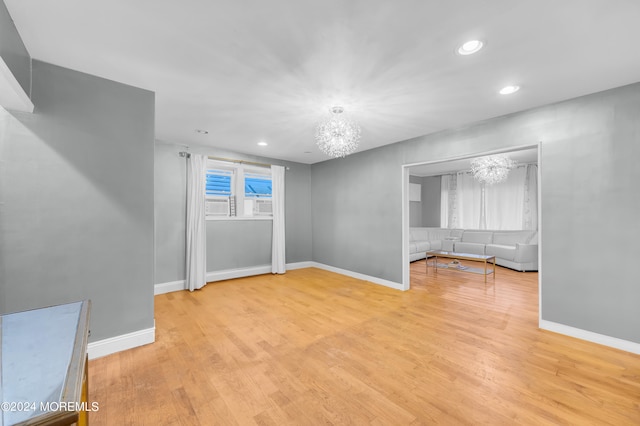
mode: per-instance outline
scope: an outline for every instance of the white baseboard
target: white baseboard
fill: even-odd
[[[286,270],[292,270],[313,267],[337,273],[388,287],[399,290],[403,290],[402,284],[363,274],[311,261],[301,262],[286,264]],[[271,265],[262,265],[262,266],[224,270],[222,271],[208,272],[206,276],[207,282],[212,282],[230,279],[246,277],[271,273]],[[154,291],[155,295],[184,290],[185,288],[185,281],[181,280],[165,283],[155,284]]]
[[[292,263],[286,264],[286,270],[293,270],[307,268],[312,267],[316,267],[317,263],[310,261],[304,261],[306,262],[302,262]]]
[[[230,279],[239,278],[270,273],[272,270],[271,265],[264,265],[260,266],[244,268],[221,270],[223,271],[207,272],[206,277],[207,282],[212,282]]]
[[[246,277],[256,275],[271,273],[271,265],[263,265],[263,266],[244,268],[232,269],[220,271],[210,272],[206,275],[207,282],[217,281],[236,278]],[[170,282],[155,284],[154,289],[154,295],[156,295],[178,291],[185,290],[185,280],[179,280]],[[291,270],[317,266],[312,262],[299,262],[285,265],[287,270]]]
[[[545,320],[539,320],[539,328],[546,330],[573,337],[583,340],[611,347],[636,354],[640,354],[640,344],[633,342],[605,335],[600,334],[554,322]]]
[[[155,320],[154,322],[154,326],[151,328],[141,330],[89,343],[87,349],[89,360],[109,355],[118,352],[152,343],[155,341]]]
[[[173,292],[183,290],[185,289],[185,280],[181,280],[177,281],[170,282],[157,284],[154,285],[154,295],[156,295]]]
[[[312,264],[306,267],[317,267],[317,268],[344,275],[376,284],[392,288],[398,290],[403,290],[402,284],[363,274],[339,268],[323,264],[316,262],[307,262]]]

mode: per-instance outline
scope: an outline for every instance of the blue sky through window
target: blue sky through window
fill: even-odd
[[[271,197],[272,193],[272,181],[270,177],[245,174],[245,197]]]
[[[232,194],[231,187],[231,172],[222,170],[216,170],[208,169],[206,177],[206,196],[229,196]]]

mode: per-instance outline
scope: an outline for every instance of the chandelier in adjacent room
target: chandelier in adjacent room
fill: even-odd
[[[320,150],[327,155],[335,158],[340,157],[344,157],[352,153],[357,149],[361,131],[359,126],[345,115],[343,107],[339,106],[335,106],[330,111],[331,113],[328,119],[318,125],[315,136],[316,142]]]
[[[516,167],[516,162],[512,160],[505,155],[499,154],[501,155],[496,155],[476,158],[471,160],[471,170],[476,180],[482,184],[491,185],[502,182],[507,179],[510,170]]]

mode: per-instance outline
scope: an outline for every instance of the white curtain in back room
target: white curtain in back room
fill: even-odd
[[[537,164],[519,165],[511,171],[506,181],[495,185],[487,185],[485,189],[486,229],[497,230],[537,230]],[[454,175],[444,175],[442,181],[441,204],[441,222],[443,227],[465,229],[480,229],[482,185],[467,171],[461,171]]]

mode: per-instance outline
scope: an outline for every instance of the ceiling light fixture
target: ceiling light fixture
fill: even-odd
[[[194,130],[198,133],[202,134],[206,134],[205,135],[209,133],[207,130],[198,129]]]
[[[517,163],[505,155],[501,154],[497,155],[475,158],[471,160],[471,171],[475,179],[483,185],[492,185],[502,182],[507,179],[510,170],[516,167]]]
[[[344,157],[352,153],[357,149],[361,131],[359,126],[344,114],[344,108],[340,106],[335,106],[330,110],[331,114],[327,119],[318,125],[315,136],[317,146],[325,154],[335,158],[340,157]]]
[[[466,42],[459,47],[457,51],[459,55],[469,55],[473,54],[477,52],[483,48],[484,44],[481,40],[471,40]]]
[[[269,144],[265,143],[267,142],[261,141],[257,143],[257,145],[262,146],[266,146]]]
[[[507,95],[512,94],[516,92],[520,89],[520,87],[516,85],[511,85],[503,88],[498,92],[503,95]]]

